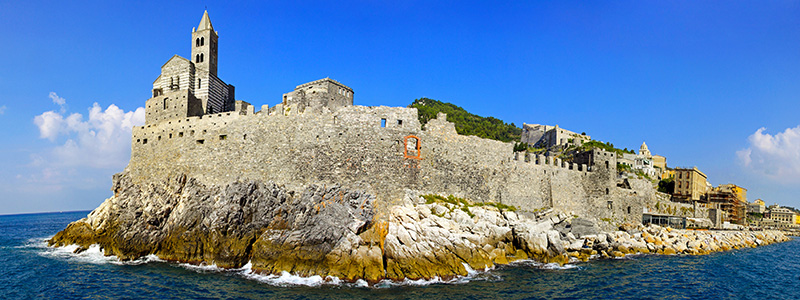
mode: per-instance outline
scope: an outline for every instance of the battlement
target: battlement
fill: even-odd
[[[525,152],[514,152],[514,160],[532,164],[537,165],[554,166],[552,167],[562,168],[566,170],[570,170],[586,172],[590,172],[591,168],[585,164],[581,164],[565,161],[559,158],[551,156],[547,156],[539,154],[535,155]],[[520,161],[520,156],[523,158]]]

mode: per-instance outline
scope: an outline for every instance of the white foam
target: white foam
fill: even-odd
[[[532,260],[521,260],[519,261],[513,262],[509,265],[520,265],[524,266],[550,270],[564,270],[576,268],[581,268],[575,264],[567,264],[561,265],[557,263],[543,263]]]
[[[115,256],[106,256],[103,252],[98,244],[93,244],[85,250],[79,253],[74,253],[81,246],[73,244],[61,247],[49,247],[46,242],[49,238],[32,239],[30,243],[22,247],[32,248],[40,250],[39,255],[52,258],[85,263],[98,264],[134,265],[139,265],[154,262],[165,262],[153,254],[149,255],[132,260],[126,261],[121,261]]]
[[[296,276],[284,271],[279,275],[262,275],[251,272],[241,273],[246,278],[273,285],[286,287],[287,286],[303,286],[318,287],[327,282],[322,277],[318,275],[308,277]],[[337,285],[342,282],[336,278],[333,284]]]
[[[209,265],[204,263],[202,263],[198,265],[186,263],[179,263],[178,265],[186,269],[194,271],[201,273],[216,272],[222,272],[227,271],[224,269],[219,267],[214,263],[213,263]]]
[[[86,263],[97,264],[108,264],[106,263],[123,264],[116,256],[105,256],[101,250],[99,245],[96,244],[92,245],[87,249],[79,253],[74,253],[80,246],[74,244],[61,247],[47,247],[39,254],[46,257]]]

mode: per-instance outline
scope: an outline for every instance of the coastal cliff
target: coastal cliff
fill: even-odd
[[[294,191],[273,183],[250,180],[237,180],[225,186],[207,186],[183,174],[159,183],[134,184],[126,172],[114,176],[113,195],[85,218],[72,223],[48,242],[52,246],[80,245],[79,252],[97,243],[106,254],[129,260],[153,254],[164,260],[213,265],[224,268],[238,268],[250,262],[253,271],[266,274],[278,274],[284,271],[301,276],[331,276],[350,281],[361,279],[371,282],[387,279],[445,278],[467,274],[469,268],[478,270],[523,259],[559,263],[605,257],[618,257],[633,253],[698,254],[769,244],[789,240],[782,233],[775,231],[743,232],[686,231],[654,226],[627,226],[625,231],[603,232],[594,221],[554,212],[539,216],[522,216],[501,206],[473,205],[466,200],[452,201],[426,200],[409,190],[401,204],[378,208],[381,204],[373,195],[336,186],[309,185],[303,191]]]

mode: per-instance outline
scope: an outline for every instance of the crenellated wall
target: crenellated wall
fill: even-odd
[[[330,113],[272,114],[261,112],[244,115],[232,112],[184,118],[133,128],[132,158],[127,170],[138,183],[144,184],[184,173],[206,184],[223,185],[238,178],[270,180],[297,190],[308,184],[337,184],[366,190],[377,195],[385,204],[399,203],[408,188],[424,193],[451,194],[477,201],[493,201],[515,206],[528,212],[552,207],[573,214],[617,221],[640,221],[643,208],[652,198],[652,189],[643,188],[629,189],[616,187],[612,171],[601,165],[573,164],[551,157],[527,155],[513,152],[513,144],[457,134],[453,125],[442,115],[428,123],[422,131],[415,108],[349,106]]]

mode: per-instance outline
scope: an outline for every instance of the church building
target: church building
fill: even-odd
[[[218,35],[213,27],[206,10],[197,28],[193,28],[191,41],[192,49],[190,59],[175,55],[166,62],[161,68],[161,73],[153,83],[152,98],[146,101],[146,124],[152,124],[167,120],[224,112],[233,110],[235,101],[234,86],[227,84],[217,77],[218,61]]]

